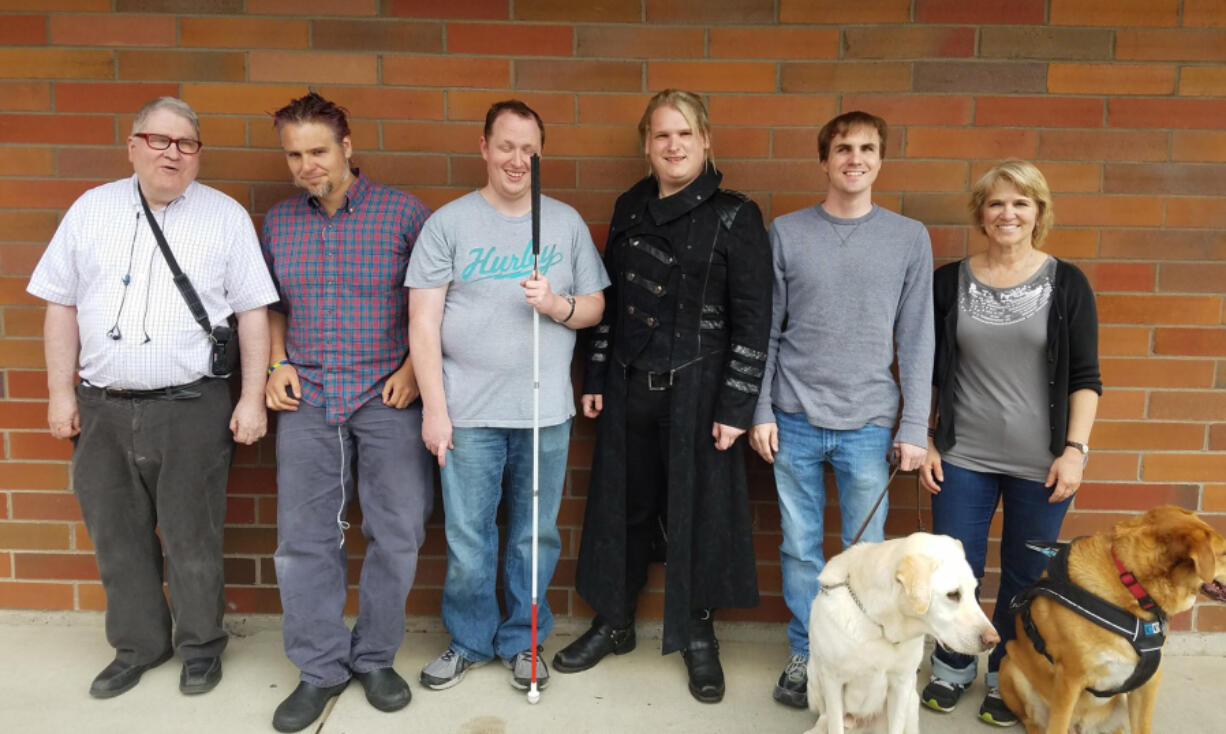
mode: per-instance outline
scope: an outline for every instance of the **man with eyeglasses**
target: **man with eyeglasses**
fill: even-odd
[[[52,436],[73,440],[73,487],[92,541],[107,602],[106,635],[117,655],[92,682],[90,694],[99,699],[120,695],[136,685],[144,672],[178,653],[183,662],[179,686],[184,695],[208,692],[221,680],[221,654],[225,646],[222,552],[226,481],[235,442],[252,445],[267,431],[263,391],[269,344],[266,305],[278,300],[248,214],[232,198],[195,181],[202,149],[196,113],[182,100],[161,96],[139,110],[126,144],[135,175],[88,190],[68,210],[33,274],[27,291],[47,301],[44,335],[49,396],[48,421]],[[241,396],[234,407],[227,380],[214,375],[212,335],[197,321],[176,284],[146,212],[151,213],[173,257],[195,290],[208,321],[217,328],[235,313],[242,347]],[[170,605],[163,596],[163,567],[168,581]]]

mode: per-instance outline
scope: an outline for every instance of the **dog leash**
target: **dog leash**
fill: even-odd
[[[900,469],[901,463],[893,464],[894,467],[876,501],[860,526],[849,546],[854,545],[860,540],[869,523],[887,494],[891,483]],[[917,498],[917,508],[918,506],[918,496]]]

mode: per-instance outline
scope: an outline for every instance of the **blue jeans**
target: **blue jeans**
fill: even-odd
[[[835,430],[819,428],[810,424],[804,414],[790,414],[774,410],[779,436],[779,449],[773,466],[780,506],[783,538],[780,548],[784,599],[793,616],[787,628],[791,654],[809,656],[808,624],[810,607],[819,590],[818,576],[826,563],[823,552],[825,496],[824,464],[829,463],[834,472],[839,494],[843,546],[847,547],[889,479],[888,454],[892,445],[890,429],[870,424],[855,430]],[[876,542],[883,540],[888,498],[882,502],[865,529],[862,540]]]
[[[988,686],[995,685],[995,675],[1004,656],[1006,642],[1015,637],[1013,620],[1008,606],[1014,596],[1035,582],[1048,565],[1048,557],[1024,547],[1028,540],[1056,540],[1072,497],[1058,503],[1047,502],[1052,490],[1040,482],[1004,475],[967,470],[945,461],[942,465],[944,476],[940,492],[932,497],[933,527],[935,533],[952,536],[962,542],[969,563],[976,577],[983,579],[989,530],[997,504],[1003,500],[1002,513],[1003,525],[1000,549],[1001,579],[992,621],[1001,641],[990,654],[988,662]],[[933,674],[950,682],[968,684],[977,677],[977,658],[942,649],[939,644],[932,656]]]
[[[497,655],[507,660],[531,647],[532,459],[532,429],[503,428],[454,428],[452,440],[455,448],[447,452],[446,464],[440,471],[444,502],[448,560],[442,603],[442,619],[452,638],[451,647],[469,661],[486,661]],[[553,620],[546,592],[560,554],[560,537],[555,524],[564,484],[571,426],[570,421],[540,429],[538,572],[538,645],[550,634]],[[502,492],[504,472],[507,476],[506,509],[507,540],[503,565],[506,618],[502,617],[496,596],[499,536],[496,518]]]

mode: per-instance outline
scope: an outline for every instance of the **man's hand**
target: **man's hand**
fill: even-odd
[[[439,468],[446,465],[446,452],[454,447],[452,440],[453,428],[448,414],[445,410],[440,412],[425,411],[423,415],[422,440],[428,450],[437,457]]]
[[[264,406],[259,402],[258,393],[254,399],[240,398],[233,412],[229,427],[237,443],[252,445],[267,433],[267,414]]]
[[[778,428],[776,423],[763,423],[754,425],[751,429],[748,441],[751,448],[769,464],[773,464],[775,454],[779,451],[778,434]]]
[[[1061,502],[1074,494],[1080,486],[1083,476],[1083,456],[1078,449],[1069,446],[1061,456],[1056,458],[1052,464],[1044,484],[1047,488],[1054,488],[1048,500],[1049,504]]]
[[[713,425],[712,437],[713,436],[716,450],[724,451],[731,447],[736,440],[747,431],[716,422]]]
[[[296,411],[302,396],[298,375],[295,368],[287,363],[276,368],[268,378],[265,387],[265,401],[268,408],[275,411]],[[287,387],[290,389],[291,393],[287,393]]]
[[[50,396],[48,407],[48,423],[51,435],[56,438],[63,439],[74,437],[80,433],[80,418],[75,392],[69,391],[62,394],[54,394]]]
[[[382,403],[397,410],[403,410],[415,400],[420,394],[411,361],[406,359],[404,364],[389,376],[382,391]]]
[[[583,394],[581,397],[581,404],[583,413],[585,417],[593,419],[598,417],[601,413],[603,409],[603,394]]]
[[[551,291],[548,279],[542,274],[535,273],[530,278],[521,282],[525,295],[526,302],[531,305],[540,313],[551,318],[558,309],[557,300],[561,298]]]
[[[927,452],[926,448],[902,442],[894,442],[893,446],[893,450],[899,461],[899,469],[903,471],[909,471],[917,469],[923,464]]]

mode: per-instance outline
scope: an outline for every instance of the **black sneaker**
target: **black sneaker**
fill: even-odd
[[[808,657],[800,655],[792,655],[780,676],[773,692],[774,700],[789,706],[803,709],[807,707],[807,669]]]
[[[979,710],[979,718],[986,723],[1002,727],[1008,727],[1016,725],[1018,721],[1017,717],[1010,711],[1001,698],[999,688],[990,688]]]
[[[938,712],[947,713],[954,710],[962,694],[967,688],[969,684],[958,684],[940,678],[933,675],[921,694],[921,702],[927,707]]]

